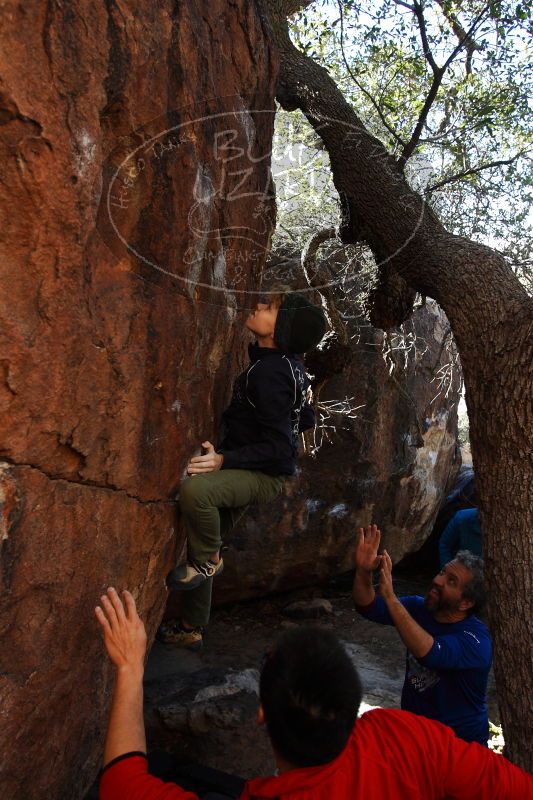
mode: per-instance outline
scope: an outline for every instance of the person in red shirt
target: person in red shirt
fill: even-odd
[[[331,632],[315,628],[297,628],[282,635],[266,658],[260,675],[260,704],[257,718],[266,724],[278,769],[277,776],[253,779],[246,784],[240,800],[355,800],[368,797],[395,800],[533,800],[533,777],[477,743],[468,743],[456,737],[450,727],[401,710],[374,709],[356,718],[362,694],[358,673],[342,645]],[[104,766],[100,783],[100,800],[198,800],[198,796],[172,783],[162,781],[148,773],[143,712],[143,674],[147,635],[130,592],[123,592],[124,605],[116,591],[110,587],[95,610],[103,632],[106,649],[117,670],[104,754]]]

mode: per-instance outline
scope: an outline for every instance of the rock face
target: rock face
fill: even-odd
[[[458,376],[447,372],[449,357],[443,342],[447,329],[446,319],[433,303],[416,311],[403,341],[390,337],[384,341],[383,333],[369,327],[362,329],[349,370],[329,382],[319,397],[326,431],[321,445],[313,456],[314,442],[307,441],[308,453],[301,458],[298,478],[289,480],[281,500],[269,506],[249,510],[229,539],[224,572],[215,582],[215,600],[221,603],[321,581],[353,568],[354,530],[373,521],[381,525],[383,545],[396,563],[408,552],[419,548],[429,534],[446,489],[459,466],[456,444],[457,408],[459,388]]]
[[[273,218],[268,169],[275,74],[268,37],[253,3],[191,0],[181,3],[74,1],[65,4],[11,2],[3,11],[0,98],[0,272],[0,411],[1,679],[0,795],[11,800],[73,800],[84,795],[99,766],[112,671],[106,662],[93,614],[95,602],[107,584],[133,590],[151,636],[160,619],[166,598],[163,583],[177,544],[173,496],[189,455],[212,432],[243,349],[240,314],[249,300],[246,290],[257,286]]]

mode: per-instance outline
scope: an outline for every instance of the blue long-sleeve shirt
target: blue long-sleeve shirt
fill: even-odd
[[[488,676],[492,660],[492,644],[490,634],[485,624],[475,616],[470,616],[457,623],[439,623],[425,607],[424,598],[419,596],[399,597],[402,604],[420,626],[434,638],[434,644],[425,657],[415,658],[408,650],[406,656],[406,670],[401,701],[402,709],[439,721],[451,727],[460,738],[486,745],[488,737],[488,711],[486,699]],[[357,609],[366,619],[383,624],[394,625],[383,598],[377,596],[371,605]]]
[[[270,475],[291,475],[295,471],[299,433],[312,427],[315,422],[315,415],[309,400],[310,382],[306,374],[303,362],[297,357],[273,348],[261,348],[255,343],[249,347],[250,365],[235,381],[231,403],[222,416],[222,436],[217,451],[224,456],[223,469],[242,469],[262,471]]]
[[[459,510],[452,518],[441,535],[439,542],[439,554],[441,567],[451,561],[459,550],[468,550],[478,556],[482,556],[482,542],[478,508]]]

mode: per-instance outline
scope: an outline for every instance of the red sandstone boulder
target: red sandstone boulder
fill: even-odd
[[[164,577],[174,557],[176,526],[173,497],[188,457],[213,430],[243,346],[239,313],[248,303],[246,290],[257,287],[274,214],[267,159],[272,135],[275,68],[266,34],[253,3],[191,0],[178,4],[85,2],[8,4],[3,9],[0,97],[0,286],[0,342],[1,670],[0,795],[7,800],[73,800],[84,795],[99,766],[112,671],[105,658],[93,614],[94,603],[107,584],[132,589],[152,635],[165,603]]]

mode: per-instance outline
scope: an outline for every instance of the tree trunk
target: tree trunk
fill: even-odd
[[[300,108],[323,141],[330,157],[333,177],[345,214],[343,237],[345,241],[365,241],[372,250],[380,271],[380,282],[372,298],[371,323],[384,328],[400,324],[410,312],[415,291],[434,298],[447,314],[459,349],[464,374],[473,459],[480,496],[487,583],[490,596],[490,621],[495,647],[495,669],[506,747],[506,755],[515,763],[533,772],[533,751],[528,743],[533,724],[533,702],[531,577],[533,554],[533,514],[530,488],[533,484],[533,406],[531,389],[533,372],[533,303],[502,257],[490,248],[449,233],[407,181],[382,144],[369,133],[326,71],[295,48],[290,39],[282,0],[269,0],[268,9],[280,55],[280,74],[276,97],[286,110]]]

